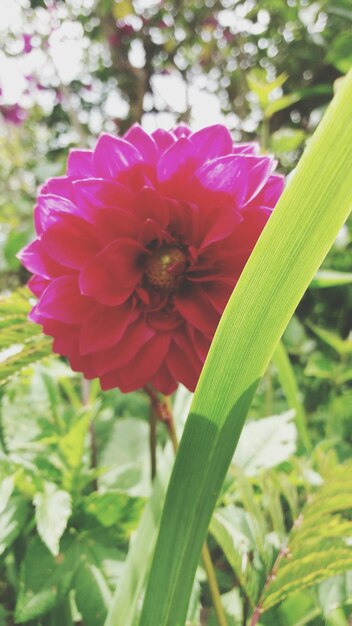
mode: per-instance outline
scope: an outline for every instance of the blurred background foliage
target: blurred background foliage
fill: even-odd
[[[148,440],[148,400],[141,391],[127,396],[115,391],[102,394],[95,382],[89,387],[58,358],[50,356],[50,341],[25,319],[30,306],[24,285],[28,277],[15,256],[32,236],[32,211],[37,190],[46,178],[63,174],[69,146],[92,146],[99,132],[123,133],[133,122],[140,122],[148,131],[186,121],[195,129],[217,122],[226,123],[236,141],[259,140],[263,151],[275,153],[281,173],[290,174],[344,75],[352,65],[352,8],[350,0],[222,0],[159,2],[152,0],[1,0],[0,7],[0,376],[0,626],[28,623],[32,626],[102,626],[118,579],[129,574],[123,569],[131,535],[135,532],[151,488]],[[352,310],[351,225],[343,227],[320,272],[305,295],[262,382],[210,528],[210,543],[230,626],[248,626],[255,605],[264,608],[258,623],[264,626],[349,626],[352,622],[351,527],[352,511],[351,458],[352,444]],[[187,625],[215,625],[208,589],[201,567],[198,573]],[[190,395],[181,387],[173,403],[180,433],[189,407]],[[158,425],[159,466],[170,468],[169,453],[163,425]],[[147,558],[142,549],[136,560],[142,576]]]

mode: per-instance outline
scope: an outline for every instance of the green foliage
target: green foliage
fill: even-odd
[[[264,611],[281,602],[294,592],[301,591],[327,578],[335,576],[352,568],[352,554],[349,543],[352,531],[352,523],[347,515],[352,509],[352,488],[350,478],[352,466],[350,462],[335,470],[334,475],[304,507],[289,536],[287,544],[280,554],[280,559],[274,567],[275,575],[271,577],[262,597],[262,607]],[[339,513],[345,513],[344,517]]]
[[[29,277],[15,255],[33,236],[33,208],[38,188],[47,178],[64,174],[68,148],[91,146],[101,131],[122,132],[137,120],[150,127],[225,122],[237,141],[257,141],[278,159],[279,172],[292,174],[306,145],[314,147],[313,133],[333,95],[343,88],[343,76],[351,66],[351,0],[228,2],[224,0],[140,3],[136,1],[66,2],[59,0],[49,8],[43,0],[32,0],[5,11],[0,30],[4,83],[11,64],[11,83],[24,85],[19,100],[28,118],[18,126],[5,119],[6,85],[0,87],[0,626],[103,626],[138,626],[174,456],[163,423],[157,427],[157,477],[150,479],[149,403],[145,393],[100,392],[96,381],[85,385],[51,349],[51,342],[27,316],[36,299],[23,286]],[[205,435],[193,418],[185,433],[194,432],[187,459],[183,449],[179,463],[183,496],[174,495],[173,510],[167,507],[166,522],[178,530],[180,542],[169,532],[162,553],[166,568],[150,601],[153,626],[162,624],[153,613],[174,594],[162,591],[171,571],[175,583],[191,593],[187,616],[179,626],[218,626],[202,566],[192,575],[199,561],[185,553],[183,571],[177,564],[187,538],[193,552],[210,500],[215,506],[207,537],[229,626],[252,626],[253,610],[261,608],[257,626],[348,626],[352,617],[351,515],[352,389],[351,317],[352,313],[351,222],[340,232],[321,269],[315,273],[257,389],[235,456],[231,454],[240,425],[243,406],[240,402],[231,430],[218,445],[216,429],[209,429],[210,447],[199,461]],[[236,350],[236,371],[224,392],[233,341],[240,349],[244,332],[237,325],[220,347],[216,378],[203,383],[194,405],[210,411],[212,397],[220,396],[208,425],[226,417],[227,393],[240,389],[243,373],[250,364],[256,369],[258,357],[250,357],[279,325],[269,314],[282,280],[301,245],[314,256],[324,240],[332,241],[343,203],[350,193],[350,165],[343,176],[336,148],[341,119],[332,124],[330,151],[311,165],[311,179],[296,208],[303,218],[287,244],[291,257],[280,246],[291,224],[283,220],[278,240],[270,238],[260,270],[253,272],[246,307],[233,308],[233,324],[257,314],[271,326],[264,332],[258,322],[242,363]],[[58,34],[82,49],[82,68],[71,82],[61,79],[52,47]],[[181,436],[193,398],[182,385],[173,400],[177,431]],[[272,253],[278,250],[287,263],[270,287],[261,278]],[[306,266],[300,261],[283,294],[281,313],[302,281]],[[321,216],[321,234],[314,239],[305,219],[314,211]],[[22,33],[35,33],[33,55],[24,55]],[[34,67],[32,75],[18,81],[17,61],[22,68]],[[198,499],[197,476],[202,473],[205,500]],[[258,299],[267,289],[269,308],[258,307]],[[187,506],[192,499],[196,517],[187,523]],[[216,474],[225,474],[226,463],[230,464],[224,482],[214,487]],[[179,99],[167,86],[170,79],[177,81]],[[182,602],[178,599],[169,621],[175,620]],[[329,224],[325,221],[328,204],[333,207]],[[349,133],[350,113],[346,114],[345,134]],[[327,170],[335,171],[329,186]]]
[[[55,559],[39,539],[35,539],[29,543],[21,568],[19,579],[19,590],[15,615],[16,623],[26,622],[46,613],[62,602],[69,590],[78,564],[78,554],[77,547],[74,537],[67,536],[63,542],[60,554]]]
[[[308,148],[292,181],[288,186],[249,260],[224,313],[202,372],[170,481],[141,619],[143,626],[157,622],[168,626],[181,624],[185,617],[191,587],[200,551],[216,500],[237,442],[256,387],[285,328],[306,288],[332,244],[339,230],[349,215],[352,199],[348,176],[352,161],[352,128],[347,104],[352,94],[352,76],[349,75]],[[191,487],[185,480],[186,475],[192,475]],[[196,519],[198,528],[194,531]]]
[[[10,297],[0,297],[0,384],[4,383],[13,375],[23,368],[51,354],[51,341],[42,335],[40,328],[28,320],[28,315],[33,305],[30,301],[30,294],[25,288],[12,293]]]

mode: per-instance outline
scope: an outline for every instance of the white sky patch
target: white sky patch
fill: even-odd
[[[169,75],[154,75],[151,81],[154,92],[164,104],[172,110],[178,113],[182,113],[186,111],[187,107],[187,98],[186,85],[182,78],[177,74]]]
[[[191,108],[191,125],[194,130],[197,130],[205,126],[217,123],[225,123],[225,118],[221,111],[220,101],[217,95],[209,93],[205,90],[200,90],[194,87],[189,87],[189,100]]]
[[[0,0],[0,30],[5,32],[9,29],[16,31],[20,31],[22,24],[22,11],[21,2],[13,0]]]
[[[61,82],[65,84],[69,84],[73,80],[78,78],[83,69],[83,38],[81,33],[72,33],[75,37],[69,37],[66,33],[68,29],[60,28],[51,33],[49,40],[50,46],[49,50],[51,58]]]
[[[7,104],[14,104],[19,101],[22,94],[27,86],[27,82],[22,73],[17,58],[7,57],[4,53],[0,51],[0,86],[2,90],[2,99]]]
[[[54,94],[50,92],[30,90],[30,94],[24,95],[29,86],[25,76],[36,75],[43,85],[58,87],[60,82],[67,85],[73,80],[81,78],[86,69],[84,65],[85,52],[90,43],[84,32],[82,25],[77,21],[63,18],[61,25],[55,28],[50,35],[48,52],[36,46],[29,54],[21,55],[12,58],[0,51],[0,85],[2,92],[1,101],[6,104],[17,103],[29,108],[34,101],[44,107],[44,114],[49,113],[53,103]],[[192,85],[187,86],[180,73],[175,71],[170,74],[156,74],[152,78],[153,97],[146,98],[146,112],[143,117],[143,125],[146,130],[152,131],[159,127],[168,129],[174,126],[179,115],[191,109],[190,124],[193,128],[198,129],[210,124],[224,122],[218,97],[207,90],[206,83],[195,79]],[[24,8],[29,6],[28,0],[0,0],[0,32],[10,30],[20,38],[22,33],[26,31],[26,16]],[[128,114],[127,103],[114,87],[111,91],[102,110],[91,110],[89,117],[90,131],[96,134],[101,131],[105,116],[115,117],[124,119]],[[145,63],[145,52],[141,42],[135,41],[130,49],[130,62],[137,68],[142,68]],[[34,27],[39,31],[42,27],[42,34],[48,34],[51,28],[49,12],[43,9]],[[154,0],[139,0],[139,6],[144,9],[159,4]],[[93,0],[77,0],[78,4],[89,4]],[[254,0],[246,0],[246,13]],[[159,112],[147,113],[154,106]],[[227,16],[227,12],[223,11],[223,18]]]
[[[129,110],[129,105],[118,92],[114,91],[109,94],[106,101],[104,109],[106,114],[111,117],[116,118],[124,119],[127,117]]]

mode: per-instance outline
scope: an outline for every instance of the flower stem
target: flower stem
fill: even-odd
[[[203,545],[201,554],[202,556],[203,566],[205,570],[212,600],[214,610],[218,624],[218,626],[228,626],[224,609],[222,605],[221,598],[214,567],[212,561],[210,552],[206,542]],[[164,422],[168,430],[169,436],[176,455],[179,445],[171,404],[169,398],[165,395],[161,400],[155,390],[148,385],[144,388],[151,400],[152,408],[159,419]]]
[[[157,469],[156,446],[156,432],[157,416],[154,409],[152,403],[150,407],[149,422],[150,429],[149,432],[150,460],[150,464],[151,480],[153,481],[156,475]]]

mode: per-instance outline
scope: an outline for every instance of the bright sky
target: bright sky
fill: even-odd
[[[84,35],[81,23],[65,21],[50,34],[49,56],[37,46],[28,54],[13,58],[8,57],[4,52],[0,51],[0,83],[2,90],[2,101],[8,104],[19,103],[25,105],[30,103],[24,93],[27,85],[25,77],[35,72],[44,82],[56,76],[57,81],[68,85],[73,80],[81,77],[84,71],[84,49],[90,43]],[[145,113],[142,122],[143,126],[150,131],[158,127],[170,128],[175,122],[175,117],[172,112],[181,113],[187,109],[187,99],[191,109],[192,126],[196,129],[214,123],[223,121],[218,97],[202,88],[192,85],[186,94],[186,86],[180,74],[171,75],[158,75],[153,78],[153,88],[161,109],[165,106],[171,112]],[[23,9],[29,5],[28,0],[0,0],[0,34],[9,30],[19,35],[20,40],[23,32],[32,34],[32,24],[23,21]],[[127,113],[126,104],[116,88],[109,97],[106,108],[106,114],[124,118]],[[130,60],[136,66],[143,64],[143,53],[137,45],[131,49]],[[52,103],[45,91],[32,94],[42,106],[51,108]],[[49,16],[47,12],[43,11],[40,27],[43,33],[48,33],[49,23],[45,23]],[[92,132],[99,132],[102,120],[97,116],[93,125]],[[85,5],[91,5],[91,0],[82,0]],[[151,0],[138,0],[142,4],[151,2]]]

